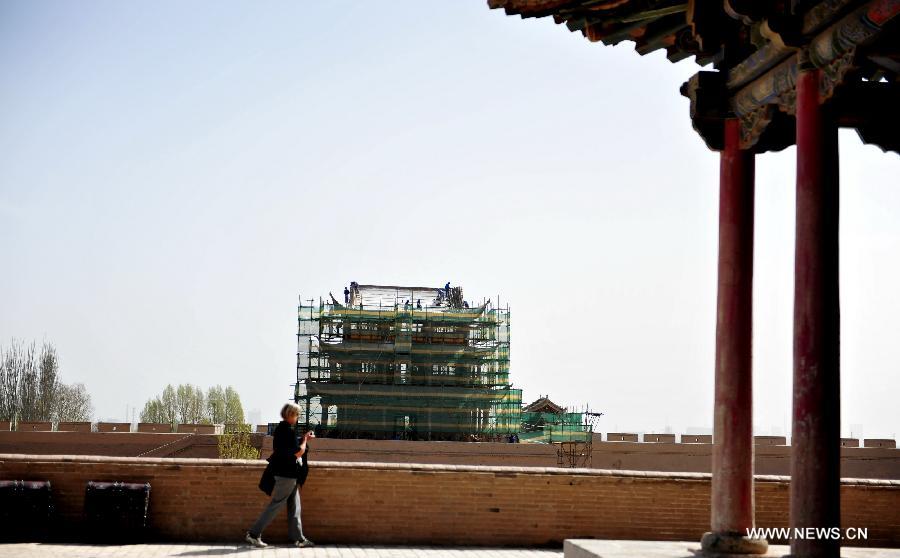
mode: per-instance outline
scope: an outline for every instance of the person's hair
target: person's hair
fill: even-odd
[[[299,416],[300,412],[300,408],[297,404],[290,402],[284,404],[281,410],[280,414],[282,418],[286,420],[289,415],[295,415]]]

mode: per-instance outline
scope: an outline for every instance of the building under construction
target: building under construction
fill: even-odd
[[[521,415],[521,429],[517,436],[518,441],[526,443],[545,443],[557,445],[557,465],[572,467],[591,467],[592,461],[593,427],[603,413],[592,412],[586,405],[581,411],[572,411],[555,403],[546,396],[542,396],[535,401],[523,407]]]
[[[295,400],[303,410],[301,421],[324,437],[439,440],[503,440],[518,434],[521,427],[521,390],[512,388],[509,381],[510,337],[510,308],[501,308],[498,301],[466,302],[460,287],[431,288],[360,285],[353,283],[344,290],[343,303],[332,295],[329,300],[301,300],[298,309],[298,343]]]

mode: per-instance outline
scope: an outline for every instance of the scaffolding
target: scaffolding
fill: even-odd
[[[542,398],[523,409],[521,416],[522,426],[517,438],[524,443],[546,443],[556,445],[557,451],[557,464],[561,466],[574,467],[592,467],[592,447],[594,426],[602,413],[593,412],[586,405],[582,410],[570,412],[565,408],[557,405],[546,398]]]
[[[592,434],[591,425],[586,424],[584,414],[579,412],[563,412],[559,413],[529,412],[521,412],[522,430],[519,434],[520,441],[528,443],[532,442],[551,443],[574,442],[590,442]]]
[[[343,304],[332,296],[330,301],[301,300],[298,309],[297,377],[293,399],[300,405],[305,428],[315,428],[320,436],[351,438],[488,441],[518,433],[521,421],[521,390],[512,388],[509,382],[509,309],[487,300],[471,308],[462,297],[462,289],[359,285],[352,283]]]

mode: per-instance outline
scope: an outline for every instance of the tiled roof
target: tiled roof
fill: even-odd
[[[565,412],[565,408],[554,403],[546,397],[542,396],[533,402],[523,408],[523,411],[530,412],[553,412],[558,413]]]
[[[781,150],[794,143],[796,80],[801,64],[822,69],[820,102],[830,102],[840,126],[856,128],[862,140],[888,150],[900,152],[900,118],[896,106],[900,85],[900,0],[823,0],[804,2],[762,2],[755,0],[515,0],[488,0],[488,6],[525,18],[549,17],[573,31],[580,31],[588,40],[612,44],[631,39],[640,56],[664,48],[669,60],[675,62],[693,55],[700,66],[712,63],[715,71],[699,71],[680,89],[691,101],[692,125],[712,150],[723,149],[723,121],[729,118],[741,119],[741,148],[760,152]]]
[[[682,0],[488,0],[489,8],[504,9],[508,15],[519,15],[524,18],[552,17],[557,24],[565,24],[570,31],[579,31],[592,42],[600,41],[610,46],[626,40],[634,41],[636,50],[641,56],[664,48],[670,61],[676,62],[697,53],[697,63],[704,65],[714,60],[713,56],[699,54],[699,48],[692,35],[687,15],[688,3]]]

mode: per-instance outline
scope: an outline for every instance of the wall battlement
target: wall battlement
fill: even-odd
[[[320,438],[311,445],[313,458],[330,461],[548,467],[558,466],[560,462],[557,446],[551,444],[402,441]],[[141,433],[29,432],[0,432],[0,453],[101,455],[131,457],[144,456],[163,457],[218,458],[218,436],[211,434]],[[590,466],[599,469],[710,473],[712,443],[683,441],[679,443],[624,441],[601,442],[597,433],[592,444]],[[892,447],[865,447],[843,446],[841,450],[841,476],[855,478],[900,479],[900,450]],[[790,471],[790,445],[756,445],[755,450],[755,471],[759,474],[787,475]],[[260,450],[263,459],[270,454],[272,438],[259,433],[251,434],[251,443]]]

